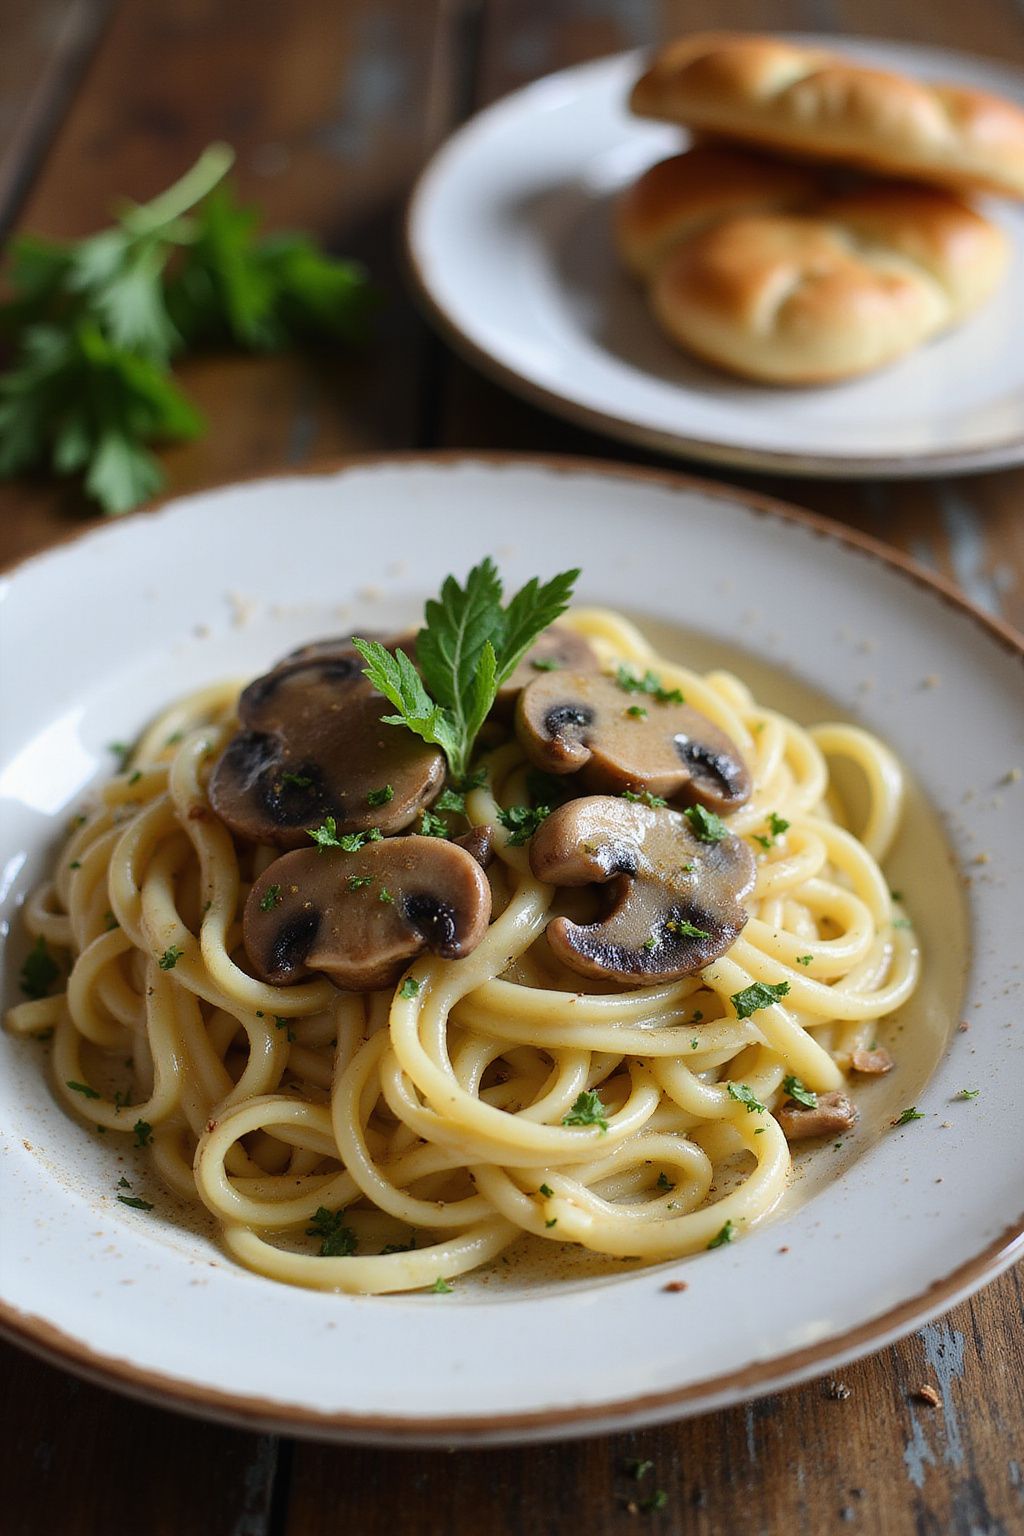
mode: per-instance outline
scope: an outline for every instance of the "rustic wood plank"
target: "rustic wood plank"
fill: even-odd
[[[312,359],[221,355],[192,359],[180,366],[180,380],[210,423],[204,439],[165,452],[171,490],[179,491],[324,455],[406,446],[417,440],[421,407],[419,367],[426,336],[397,272],[397,216],[406,188],[444,124],[446,78],[443,62],[448,6],[441,0],[308,0],[299,8],[277,0],[239,10],[215,0],[123,0],[20,219],[20,227],[51,236],[77,236],[96,228],[110,204],[124,194],[144,199],[172,181],[212,139],[225,138],[238,150],[235,178],[241,197],[259,202],[271,227],[300,227],[317,233],[333,251],[365,259],[384,294],[374,340],[359,353],[326,347]],[[40,483],[0,490],[0,513],[8,559],[28,552],[59,536],[82,508],[74,490]]]

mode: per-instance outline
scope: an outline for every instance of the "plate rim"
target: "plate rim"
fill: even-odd
[[[1024,430],[990,447],[949,452],[943,450],[907,455],[846,457],[840,454],[817,454],[747,448],[681,432],[667,432],[585,404],[536,382],[502,361],[473,339],[433,292],[417,244],[415,225],[429,196],[430,184],[447,158],[462,148],[487,117],[539,85],[651,51],[633,48],[610,53],[536,77],[476,111],[443,140],[422,167],[406,199],[401,226],[401,262],[414,298],[422,313],[460,357],[495,382],[539,408],[583,428],[674,457],[739,469],[816,479],[918,479],[950,474],[977,474],[1024,464]],[[772,35],[835,48],[838,42],[833,34],[770,30]],[[856,45],[895,45],[913,53],[914,44],[857,34],[841,40]],[[947,49],[946,53],[997,63],[983,55]]]
[[[587,1435],[609,1428],[710,1411],[741,1394],[756,1396],[812,1377],[823,1360],[848,1362],[886,1346],[975,1292],[1010,1266],[1024,1248],[1024,1209],[996,1238],[921,1292],[842,1333],[715,1377],[611,1402],[559,1406],[497,1415],[432,1418],[323,1412],[304,1405],[208,1387],[105,1354],[39,1316],[0,1299],[0,1335],[53,1364],[128,1394],[197,1415],[314,1438],[378,1444],[417,1445],[494,1442]],[[333,456],[216,482],[186,493],[171,493],[120,519],[73,528],[49,545],[0,566],[0,578],[11,579],[25,568],[84,541],[194,498],[279,479],[330,477],[372,468],[456,469],[460,465],[518,468],[657,485],[677,493],[693,493],[740,505],[744,511],[804,529],[877,562],[971,620],[999,648],[1024,665],[1024,634],[973,604],[950,581],[867,534],[768,494],[667,469],[570,455],[492,450],[443,449]]]

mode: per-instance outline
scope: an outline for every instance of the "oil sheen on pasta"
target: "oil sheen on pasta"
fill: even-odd
[[[127,769],[106,785],[26,908],[26,927],[73,960],[67,992],[13,1008],[7,1026],[26,1035],[53,1027],[53,1081],[66,1108],[86,1122],[131,1135],[137,1122],[150,1129],[145,1151],[171,1193],[213,1215],[229,1253],[248,1267],[284,1283],[375,1294],[431,1287],[510,1256],[521,1273],[601,1271],[613,1261],[663,1262],[745,1234],[808,1185],[816,1189],[850,1156],[826,1147],[800,1153],[801,1180],[775,1115],[788,1076],[820,1092],[844,1086],[851,1051],[881,1039],[901,1058],[897,1084],[846,1085],[862,1109],[861,1138],[927,1078],[958,1008],[965,956],[963,913],[928,810],[905,790],[900,765],[877,739],[849,724],[804,727],[758,700],[732,672],[694,670],[702,648],[663,628],[656,637],[691,665],[665,660],[627,619],[605,610],[578,610],[565,620],[587,635],[606,662],[651,667],[733,737],[754,770],[755,794],[728,822],[737,835],[763,835],[770,811],[790,825],[759,857],[749,923],[729,952],[699,975],[673,984],[608,993],[557,966],[542,940],[557,894],[531,877],[527,848],[510,848],[497,828],[493,924],[481,946],[460,962],[424,957],[409,968],[420,989],[346,995],[319,978],[282,989],[256,981],[245,971],[239,918],[249,884],[275,854],[238,850],[205,799],[206,774],[231,730],[238,682],[209,688],[174,705],[148,729]],[[881,867],[895,841],[900,880],[944,903],[943,944],[915,998],[921,967],[917,934]],[[468,798],[472,821],[496,823],[496,805],[524,801],[524,760],[514,741],[490,756],[490,779]],[[755,981],[789,984],[784,1000],[739,1021],[729,999]],[[596,1087],[607,1110],[607,1128],[563,1124],[580,1092]],[[334,1244],[308,1232],[319,1211],[339,1213]],[[132,1059],[131,1105],[111,1087]],[[840,803],[829,773],[857,790],[853,808]],[[794,684],[793,708],[807,718],[807,699]],[[765,1111],[729,1092],[742,1084]]]

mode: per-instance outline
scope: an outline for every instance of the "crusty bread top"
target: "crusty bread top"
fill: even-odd
[[[709,33],[683,38],[661,50],[633,90],[629,105],[640,115],[677,122],[700,131],[810,159],[845,163],[877,172],[920,179],[956,189],[990,191],[1024,199],[1024,109],[1000,97],[947,84],[929,83],[862,65],[842,56],[793,44],[780,38]]]

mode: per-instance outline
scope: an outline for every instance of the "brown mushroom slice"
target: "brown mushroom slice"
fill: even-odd
[[[889,1053],[883,1048],[858,1048],[851,1053],[850,1066],[853,1071],[866,1075],[883,1075],[894,1069],[895,1063]]]
[[[458,846],[466,850],[482,868],[486,869],[492,860],[493,850],[494,828],[488,823],[472,827],[469,831],[451,840]]]
[[[308,830],[333,816],[339,832],[361,831],[377,825],[386,834],[405,829],[441,790],[445,771],[444,754],[405,731],[380,723],[391,705],[363,676],[363,660],[348,641],[323,641],[304,647],[244,689],[238,705],[241,726],[214,767],[209,790],[214,810],[236,835],[282,848],[298,848],[308,842]]]
[[[787,1100],[777,1112],[777,1119],[788,1141],[794,1141],[838,1134],[851,1130],[858,1117],[856,1109],[846,1095],[838,1091],[817,1094],[817,1103],[813,1106],[805,1106],[791,1099]]]
[[[477,860],[466,850],[442,839],[413,835],[368,843],[354,853],[309,848],[289,852],[275,861],[252,887],[244,912],[244,944],[253,970],[260,979],[281,986],[300,981],[312,972],[323,972],[340,990],[373,990],[393,985],[410,962],[426,949],[447,959],[461,959],[475,948],[487,931],[491,907],[490,886]]]
[[[609,906],[602,920],[582,925],[560,915],[549,923],[545,934],[554,953],[573,971],[600,979],[639,983],[668,982],[699,971],[727,950],[748,920],[742,900],[754,886],[755,866],[749,847],[732,834],[713,844],[697,839],[685,816],[666,808],[655,808],[597,795],[572,801],[547,815],[530,842],[530,864],[537,879],[559,886],[608,885]]]
[[[508,679],[499,688],[493,708],[496,715],[503,719],[511,719],[519,693],[541,674],[563,671],[570,672],[598,672],[600,664],[597,654],[586,639],[571,628],[556,623],[544,630],[524,656]]]
[[[750,775],[735,745],[711,720],[685,703],[661,702],[651,693],[629,693],[608,675],[556,672],[539,676],[519,694],[515,728],[524,751],[537,767],[556,774],[580,772],[582,785],[591,792],[610,793],[643,789],[662,797],[698,803],[715,812],[730,812],[748,799],[752,788]]]

